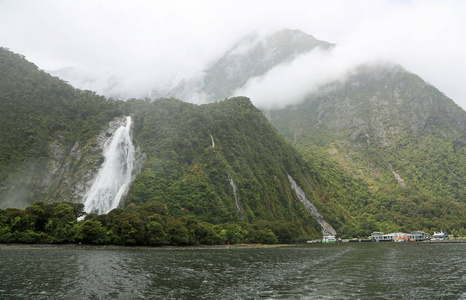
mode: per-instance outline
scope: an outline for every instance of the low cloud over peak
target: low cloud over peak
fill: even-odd
[[[331,77],[340,77],[352,66],[375,61],[389,61],[397,63],[431,83],[464,108],[466,107],[466,86],[462,83],[466,70],[466,41],[465,29],[466,2],[457,0],[448,1],[430,0],[394,1],[390,0],[381,1],[361,0],[348,2],[335,0],[327,1],[304,1],[292,0],[285,3],[238,1],[155,1],[78,1],[26,1],[4,3],[0,12],[0,38],[2,46],[24,55],[44,70],[57,70],[67,67],[74,67],[71,77],[65,79],[75,86],[111,96],[124,98],[154,96],[166,94],[183,79],[198,78],[244,37],[255,31],[265,36],[284,28],[294,28],[337,45],[330,53],[315,49],[312,53],[302,54],[294,61],[278,65],[264,74],[256,76],[234,92],[244,94],[260,105],[284,105],[278,101],[267,104],[265,95],[295,95],[292,101]]]

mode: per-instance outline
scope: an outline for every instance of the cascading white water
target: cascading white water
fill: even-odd
[[[213,137],[211,133],[210,135],[212,143],[212,148],[215,148],[215,142]]]
[[[237,188],[235,184],[234,183],[233,179],[230,174],[228,174],[229,182],[230,180],[230,185],[232,186],[234,194],[235,201],[238,212],[241,214],[241,218],[244,219],[244,216],[241,210],[239,203],[239,198],[237,194]]]
[[[104,161],[96,176],[95,180],[91,188],[84,198],[85,212],[89,213],[104,214],[109,212],[113,209],[117,207],[123,195],[127,192],[131,179],[131,175],[135,159],[135,149],[132,143],[130,133],[132,120],[128,115],[126,124],[118,128],[112,136],[104,143],[103,152]]]
[[[314,218],[321,226],[322,234],[323,236],[330,235],[336,236],[336,232],[334,228],[330,224],[326,222],[324,218],[319,212],[315,206],[307,197],[304,192],[301,188],[288,173],[288,178],[292,188],[295,191],[298,198],[304,205],[305,207],[311,214]]]

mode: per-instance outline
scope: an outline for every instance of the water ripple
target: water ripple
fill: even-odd
[[[442,298],[466,299],[466,244],[428,245],[385,243],[353,243],[337,245],[312,245],[272,248],[234,248],[228,252],[218,249],[178,250],[142,249],[103,250],[55,249],[0,249],[0,298],[73,299],[214,299],[370,299],[378,298],[389,299],[409,298],[422,299]]]

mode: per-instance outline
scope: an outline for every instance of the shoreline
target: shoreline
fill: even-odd
[[[295,246],[297,244],[255,244],[213,245],[204,245],[174,246],[170,245],[154,246],[142,246],[104,245],[80,244],[28,244],[14,243],[8,244],[4,243],[0,243],[0,250],[9,249],[32,249],[43,250],[50,249],[73,250],[221,250],[249,248],[270,248],[291,246]]]
[[[47,250],[144,250],[167,251],[214,250],[230,250],[247,249],[245,248],[253,249],[276,248],[309,245],[309,244],[244,244],[204,245],[193,245],[181,246],[165,245],[157,246],[137,245],[133,246],[115,245],[70,244],[36,244],[6,243],[0,243],[0,250],[19,250],[24,249]],[[411,242],[410,244],[424,245],[429,244],[433,245],[438,244],[451,244],[466,243],[466,240],[456,240],[454,241],[435,241]],[[316,243],[320,245],[322,243]]]

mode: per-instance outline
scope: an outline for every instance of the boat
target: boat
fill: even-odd
[[[432,235],[432,240],[443,240],[448,239],[448,235],[442,231],[438,232],[434,232],[433,237]]]
[[[397,232],[387,234],[383,234],[383,232],[373,232],[369,238],[371,241],[382,242],[394,241],[395,242],[402,242],[409,241],[409,236],[407,233]]]
[[[334,237],[336,236],[330,235],[328,236],[323,236],[322,243],[336,243],[337,241],[338,240]]]

